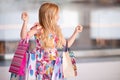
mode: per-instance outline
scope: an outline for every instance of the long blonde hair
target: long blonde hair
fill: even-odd
[[[60,27],[57,25],[57,22],[55,18],[59,11],[59,9],[58,5],[57,5],[54,3],[46,3],[42,4],[39,10],[39,22],[42,27],[43,31],[43,32],[40,36],[40,40],[42,40],[42,46],[45,48],[50,48],[54,47],[53,38],[49,38],[48,36],[51,32],[51,30],[53,34],[54,33],[58,38],[57,44],[56,44],[58,48],[61,48],[62,46],[62,38],[63,38]]]

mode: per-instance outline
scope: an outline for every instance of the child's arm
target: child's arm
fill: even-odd
[[[78,33],[81,32],[82,32],[83,27],[80,25],[78,25],[75,29],[74,33],[72,35],[68,40],[68,47],[72,47],[71,46],[75,40]]]
[[[39,23],[35,23],[33,27],[32,27],[30,31],[27,31],[28,17],[28,16],[27,12],[23,12],[21,17],[23,21],[22,29],[21,30],[21,36],[20,34],[21,38],[21,39],[25,39],[28,34],[29,38],[31,37],[39,31],[40,28],[41,30],[41,25],[40,27]]]
[[[23,23],[20,35],[21,39],[25,39],[27,35],[27,30],[28,18],[29,18],[27,12],[23,12],[21,16],[21,18],[23,21]]]

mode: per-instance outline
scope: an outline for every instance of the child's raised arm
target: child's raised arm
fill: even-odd
[[[39,23],[35,23],[34,26],[29,30],[31,31],[27,31],[28,17],[29,19],[27,12],[23,12],[21,16],[21,18],[23,21],[23,23],[20,35],[21,37],[21,39],[25,39],[27,36],[28,34],[29,38],[33,36],[35,34],[40,31],[41,27]]]
[[[72,47],[71,46],[75,40],[78,33],[81,32],[82,32],[83,28],[81,25],[78,25],[75,29],[74,33],[72,35],[68,40],[68,47]]]
[[[29,18],[27,12],[23,12],[21,16],[21,18],[23,21],[23,23],[20,35],[21,39],[25,39],[27,35],[27,30],[28,18]]]

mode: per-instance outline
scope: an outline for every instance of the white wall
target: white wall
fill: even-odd
[[[120,39],[120,17],[119,19],[120,15],[120,9],[109,8],[107,9],[103,9],[95,10],[91,12],[90,20],[91,34],[91,38],[94,39],[98,38],[105,39]]]

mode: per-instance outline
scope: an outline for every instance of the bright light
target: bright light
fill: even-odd
[[[78,12],[77,11],[63,10],[63,11],[60,15],[60,23],[61,27],[70,27],[68,28],[73,27],[77,25],[78,25],[79,21],[78,23],[79,19],[78,21],[79,17]]]

